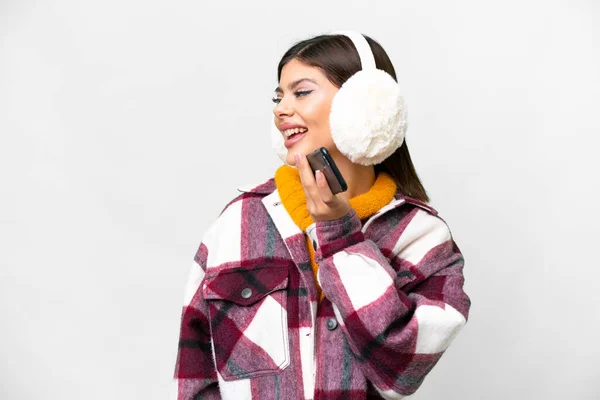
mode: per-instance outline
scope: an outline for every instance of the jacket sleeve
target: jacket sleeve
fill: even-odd
[[[446,223],[435,215],[415,207],[398,220],[385,236],[385,256],[376,243],[364,237],[360,220],[353,209],[345,216],[337,220],[316,222],[307,232],[319,243],[315,258],[319,265],[318,280],[326,296],[332,303],[336,317],[365,375],[385,399],[401,399],[415,392],[457,334],[466,323],[471,300],[463,291],[463,257],[453,240]]]
[[[183,400],[201,399],[212,400],[221,399],[219,391],[217,376],[212,355],[212,349],[208,318],[208,307],[202,296],[202,292],[199,288],[205,274],[208,249],[203,241],[199,247],[191,267],[185,288],[184,302],[181,317],[179,340],[174,376],[176,384],[176,400]]]

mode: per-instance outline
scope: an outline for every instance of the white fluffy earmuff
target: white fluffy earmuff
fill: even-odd
[[[333,99],[329,120],[332,139],[338,150],[352,162],[364,165],[379,164],[403,144],[407,126],[407,110],[397,82],[385,71],[376,68],[375,60],[369,44],[361,33],[353,31],[335,31],[330,35],[345,35],[351,39],[359,55],[361,62],[361,69],[344,82]],[[286,163],[287,150],[284,145],[284,140],[271,117],[271,136],[272,144],[278,156]]]

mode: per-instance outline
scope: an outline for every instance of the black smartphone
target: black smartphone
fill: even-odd
[[[316,170],[320,170],[324,175],[329,186],[333,194],[336,194],[347,190],[347,184],[340,172],[329,152],[325,147],[321,147],[306,156],[314,175]]]

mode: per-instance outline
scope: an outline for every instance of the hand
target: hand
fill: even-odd
[[[334,195],[331,191],[324,175],[319,171],[314,175],[305,155],[301,153],[295,153],[295,164],[298,170],[303,188],[305,193],[307,209],[312,218],[313,222],[338,219],[350,212],[351,206],[348,200],[340,194]]]

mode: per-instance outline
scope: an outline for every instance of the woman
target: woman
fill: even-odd
[[[279,65],[274,112],[274,143],[284,163],[267,182],[246,189],[226,206],[216,221],[209,227],[197,251],[186,290],[175,375],[178,399],[400,399],[414,393],[469,317],[470,300],[463,290],[463,258],[446,224],[428,204],[428,197],[414,169],[404,137],[405,125],[403,104],[391,85],[377,87],[373,77],[352,84],[372,59],[372,76],[377,67],[396,81],[394,68],[382,47],[376,41],[355,32],[317,36],[297,43],[286,52]],[[321,172],[313,174],[305,155],[322,146],[328,149],[349,187],[345,192],[333,195]],[[363,111],[388,96],[390,128],[359,149],[365,130],[353,128],[365,122],[375,133],[382,106],[359,122]],[[354,90],[348,98],[346,86],[367,87],[365,94],[375,92],[375,99],[366,100]]]

